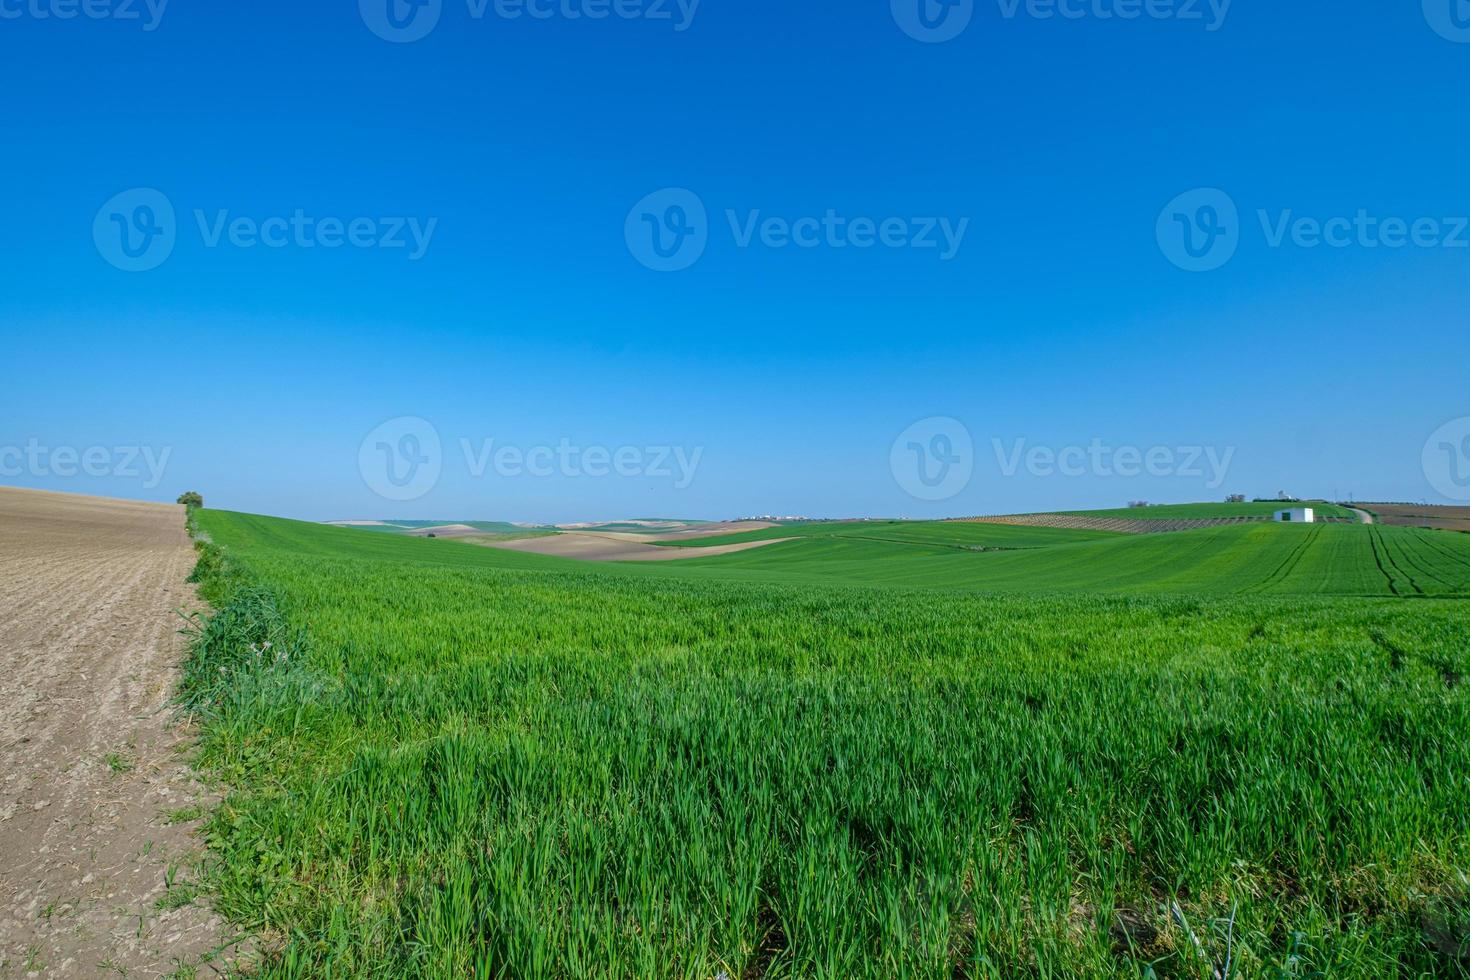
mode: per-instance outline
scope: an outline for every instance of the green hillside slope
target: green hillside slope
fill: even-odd
[[[1240,503],[1198,503],[1148,506],[1141,508],[1122,508],[1098,510],[1061,512],[1065,515],[1106,519],[1149,520],[1169,521],[1174,520],[1267,517],[1284,508],[1309,507],[1314,509],[1318,517],[1355,518],[1353,511],[1338,505],[1321,501],[1306,501],[1298,503],[1271,501],[1257,502],[1249,501]]]
[[[1081,591],[1208,594],[1267,592],[1322,595],[1470,595],[1470,537],[1404,528],[1352,525],[1249,525],[1214,527],[1163,535],[1119,536],[1021,550],[971,553],[941,546],[842,536],[816,536],[716,558],[701,558],[656,569],[659,573],[689,577],[694,575],[771,581],[922,586],[1001,592]]]
[[[602,566],[206,510],[202,590],[219,612],[195,640],[184,697],[201,722],[201,765],[232,789],[209,824],[214,908],[262,939],[264,976],[817,977],[1205,976],[1230,935],[1235,976],[1452,976],[1456,960],[1439,938],[1463,927],[1462,876],[1470,855],[1470,604],[1448,600],[1203,594],[1279,588],[1419,592],[1464,582],[1458,539],[1361,528],[1233,528],[1000,552],[957,551],[947,529],[889,529],[938,542],[818,536],[692,565]],[[1059,594],[1100,582],[1110,589],[1196,589],[1177,596]],[[964,591],[959,584],[1045,589],[1039,596]],[[1199,946],[1178,927],[1175,905],[1197,928]]]

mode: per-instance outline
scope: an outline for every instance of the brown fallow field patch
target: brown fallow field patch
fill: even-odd
[[[208,798],[186,762],[190,739],[176,724],[170,702],[184,648],[178,611],[200,607],[186,580],[195,558],[180,507],[0,487],[0,976],[156,976],[193,966],[229,940],[222,923],[195,902],[194,867],[203,846],[194,835]]]

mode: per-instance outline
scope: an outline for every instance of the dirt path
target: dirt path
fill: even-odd
[[[1348,509],[1358,516],[1360,523],[1368,525],[1374,524],[1375,520],[1373,516],[1370,512],[1357,508],[1349,507]]]
[[[180,507],[0,488],[0,977],[156,977],[193,964],[225,942],[224,928],[204,909],[190,902],[191,864],[201,849],[194,833],[204,793],[185,763],[186,737],[172,726],[168,704],[183,643],[175,610],[198,604],[185,580],[194,559]]]
[[[1470,533],[1470,506],[1460,505],[1438,505],[1419,503],[1408,503],[1370,502],[1363,505],[1370,508],[1376,516],[1374,523],[1391,526],[1416,527]]]

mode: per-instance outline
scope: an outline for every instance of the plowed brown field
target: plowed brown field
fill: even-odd
[[[1378,522],[1392,526],[1410,526],[1466,532],[1470,532],[1470,506],[1450,506],[1411,504],[1368,503],[1360,505],[1378,515]]]
[[[225,941],[221,926],[207,910],[189,901],[191,866],[201,847],[193,832],[204,793],[186,764],[187,738],[174,726],[169,701],[183,647],[178,610],[197,606],[186,580],[193,558],[182,507],[0,488],[0,976],[157,976],[198,962]]]

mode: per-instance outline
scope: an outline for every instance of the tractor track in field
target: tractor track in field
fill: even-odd
[[[183,647],[177,610],[199,607],[186,579],[194,559],[180,507],[0,488],[0,774],[0,977],[157,976],[198,962],[222,943],[223,924],[192,900],[192,869],[201,849],[193,829],[208,798],[185,760],[191,741],[172,721],[171,700]]]
[[[1399,550],[1401,559],[1404,565],[1413,568],[1425,581],[1437,584],[1441,582],[1440,576],[1432,569],[1425,566],[1423,562],[1421,553],[1416,550],[1401,546]],[[1411,582],[1421,595],[1428,594],[1417,584],[1417,580],[1411,578]],[[1401,537],[1400,542],[1404,541]]]
[[[1312,527],[1304,537],[1302,542],[1291,551],[1276,570],[1264,580],[1246,591],[1254,593],[1264,592],[1279,582],[1285,581],[1320,534],[1320,528]]]
[[[1428,549],[1451,565],[1470,569],[1470,558],[1457,554],[1451,549],[1444,547],[1444,540],[1437,535],[1435,531],[1430,530],[1420,539]],[[1445,582],[1441,575],[1432,575],[1436,581]]]
[[[1400,595],[1398,587],[1394,578],[1385,567],[1379,535],[1376,530],[1370,530],[1370,541],[1376,566],[1388,585],[1391,593],[1396,596]]]
[[[1411,556],[1405,553],[1396,558],[1391,543],[1388,539],[1382,539],[1385,554],[1394,570],[1403,576],[1408,582],[1414,593],[1421,596],[1427,594],[1406,566],[1411,566],[1417,569],[1417,565],[1413,564]]]
[[[1370,531],[1374,552],[1375,561],[1389,583],[1390,589],[1395,596],[1403,595],[1394,576],[1395,574],[1405,580],[1416,595],[1425,595],[1424,591],[1408,573],[1398,565],[1390,551],[1387,541],[1383,539],[1382,534],[1377,525],[1373,525]]]
[[[1470,556],[1460,555],[1445,546],[1445,539],[1431,531],[1422,539],[1429,548],[1454,563],[1470,568]]]
[[[1037,550],[1037,546],[1021,547],[981,546],[968,544],[939,541],[931,542],[899,538],[863,535],[842,535],[835,534],[822,536],[812,535],[808,538],[830,540],[867,541],[924,548],[944,549],[974,554],[1010,552],[1032,550]]]

